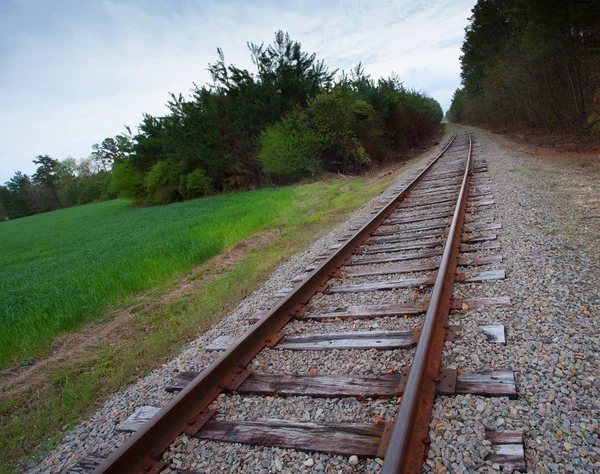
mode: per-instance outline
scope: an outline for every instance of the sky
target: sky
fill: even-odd
[[[332,69],[349,70],[360,61],[374,80],[395,73],[409,87],[426,93],[440,102],[445,111],[449,107],[452,94],[460,83],[460,49],[474,0],[362,0],[280,1],[120,0],[0,0],[0,183],[8,181],[17,169],[29,175],[35,171],[32,161],[37,155],[47,154],[57,159],[87,157],[94,143],[123,132],[127,124],[135,131],[144,114],[165,115],[169,91],[189,95],[193,83],[200,85],[211,81],[206,66],[217,59],[216,47],[222,47],[227,63],[253,71],[246,42],[271,43],[277,30],[285,30],[309,52],[314,52]]]

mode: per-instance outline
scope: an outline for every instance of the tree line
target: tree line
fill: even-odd
[[[208,66],[213,83],[201,86],[194,84],[189,98],[171,93],[167,105],[169,113],[163,116],[145,115],[135,134],[128,127],[127,132],[96,145],[90,157],[78,161],[71,159],[59,161],[46,156],[36,158],[40,163],[37,172],[30,178],[19,172],[0,189],[0,204],[10,218],[19,217],[60,207],[123,196],[141,203],[161,204],[219,193],[289,183],[326,172],[357,173],[375,164],[395,159],[407,149],[422,144],[440,124],[443,114],[438,102],[422,93],[405,88],[397,76],[372,80],[360,64],[348,73],[332,70],[314,54],[303,51],[300,43],[291,40],[288,34],[278,31],[271,45],[247,43],[254,67],[253,72],[226,63],[223,51],[218,49],[218,60]]]
[[[600,2],[592,0],[479,0],[473,9],[462,48],[461,65],[462,88],[456,90],[448,115],[449,120],[506,126],[535,128],[541,131],[572,133],[589,133],[590,128],[600,134]]]

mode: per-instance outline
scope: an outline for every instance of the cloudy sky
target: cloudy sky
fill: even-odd
[[[144,111],[156,115],[164,114],[169,91],[188,94],[193,81],[199,84],[208,83],[207,63],[216,61],[216,47],[224,48],[226,62],[253,70],[245,42],[271,42],[275,31],[281,29],[332,67],[347,70],[361,61],[373,78],[397,73],[407,86],[427,92],[447,109],[453,92],[460,83],[459,55],[465,26],[475,0],[346,0],[287,1],[115,0],[0,0],[0,184],[9,179],[17,169],[29,174],[35,170],[31,161],[37,154],[48,154],[57,159],[88,156],[92,144],[122,132],[125,125],[137,126]]]

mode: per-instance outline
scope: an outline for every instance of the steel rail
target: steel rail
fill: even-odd
[[[449,143],[403,190],[310,275],[295,286],[293,291],[256,323],[238,340],[194,379],[149,421],[113,452],[95,469],[93,473],[114,473],[125,474],[159,472],[167,466],[161,460],[162,454],[182,432],[191,435],[199,431],[214,413],[208,407],[218,395],[247,372],[245,367],[264,347],[276,341],[275,336],[293,317],[297,316],[304,306],[315,293],[324,290],[328,280],[339,273],[340,269],[370,236],[396,209],[401,201],[427,173],[453,143],[456,137],[455,132]]]
[[[421,473],[425,456],[430,443],[429,436],[429,427],[440,366],[451,299],[466,208],[472,168],[472,135],[467,131],[469,139],[469,149],[467,162],[457,203],[427,312],[402,399],[399,411],[390,440],[382,469],[382,474],[414,474]]]

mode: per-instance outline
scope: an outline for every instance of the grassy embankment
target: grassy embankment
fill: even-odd
[[[3,368],[62,350],[55,336],[80,329],[87,324],[96,323],[92,330],[110,322],[117,313],[128,312],[126,338],[105,341],[98,335],[94,345],[72,358],[67,357],[48,365],[23,383],[2,383],[0,397],[0,472],[16,470],[26,459],[56,444],[63,432],[100,404],[105,396],[155,368],[180,350],[181,345],[218,320],[258,286],[282,260],[301,250],[343,216],[383,190],[391,179],[339,179],[279,189],[270,189],[202,199],[155,208],[132,208],[123,200],[83,206],[0,224],[0,279],[2,283],[0,325],[0,354]],[[192,293],[185,293],[173,298],[160,298],[176,286],[203,276],[198,265],[240,240],[270,229],[280,229],[275,237],[249,249],[232,267],[208,280]]]

